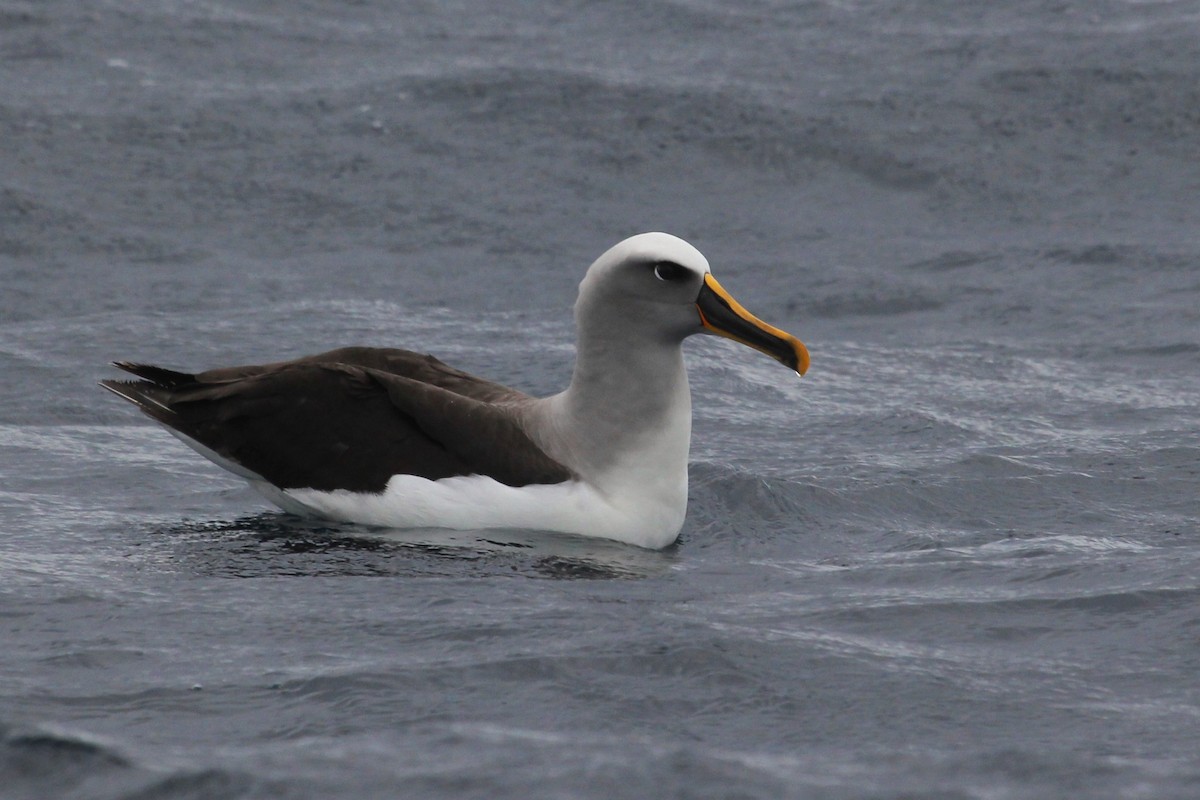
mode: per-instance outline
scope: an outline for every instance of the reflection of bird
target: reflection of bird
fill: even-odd
[[[689,244],[665,233],[647,233],[622,241],[601,256],[585,273],[575,308],[578,332],[576,368],[567,390],[540,400],[452,368],[432,357],[397,349],[348,348],[287,362],[219,369],[193,374],[119,361],[116,366],[141,378],[134,381],[105,380],[101,385],[131,402],[215,463],[246,479],[282,509],[304,515],[389,527],[530,528],[609,538],[655,549],[672,543],[683,523],[687,497],[687,461],[691,422],[690,394],[681,351],[682,340],[694,333],[714,332],[761,350],[802,374],[809,364],[803,343],[747,313],[712,277],[705,257]]]

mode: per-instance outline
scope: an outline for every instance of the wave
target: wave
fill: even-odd
[[[91,800],[235,800],[239,798],[280,796],[280,792],[290,795],[284,782],[255,776],[247,772],[213,768],[182,768],[158,769],[136,762],[116,748],[83,735],[35,729],[22,730],[0,723],[0,778],[5,782],[1,793],[6,798],[36,800],[47,798],[85,797]]]

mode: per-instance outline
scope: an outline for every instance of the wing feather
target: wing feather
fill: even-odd
[[[407,351],[352,348],[279,364],[211,370],[193,375],[145,365],[117,364],[145,380],[103,382],[106,387],[133,403],[154,419],[281,488],[380,492],[394,474],[410,474],[434,480],[452,476],[482,474],[512,486],[560,482],[573,476],[570,470],[538,449],[521,426],[515,410],[530,397],[450,368],[436,359]]]

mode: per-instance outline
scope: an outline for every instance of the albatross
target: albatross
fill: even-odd
[[[605,538],[656,550],[674,543],[685,520],[692,402],[681,347],[685,338],[700,333],[720,335],[757,349],[802,375],[810,363],[801,341],[751,315],[717,282],[704,255],[683,239],[657,232],[633,236],[607,250],[586,270],[574,309],[577,332],[576,365],[566,390],[540,399],[448,366],[431,355],[391,348],[349,347],[285,362],[186,373],[141,363],[113,362],[138,380],[103,380],[101,385],[135,406],[207,458],[244,479],[284,511],[311,517],[390,528],[531,529]]]

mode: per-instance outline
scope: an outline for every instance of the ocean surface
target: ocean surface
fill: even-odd
[[[462,3],[0,0],[0,798],[879,798],[1200,798],[1200,5],[1190,1],[878,0]],[[660,229],[692,240],[743,305],[809,344],[813,368],[803,380],[752,350],[706,336],[687,345],[695,411],[688,521],[677,545],[662,552],[530,532],[383,532],[290,518],[95,385],[119,358],[189,369],[277,360],[353,343],[408,347],[535,394],[563,389],[573,361],[571,303],[586,265],[618,239]]]

